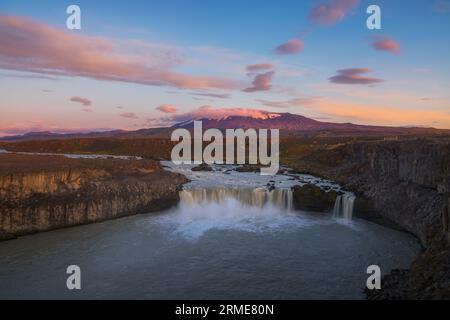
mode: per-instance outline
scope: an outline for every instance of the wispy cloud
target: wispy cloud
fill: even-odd
[[[265,119],[272,113],[266,111],[248,108],[215,108],[209,105],[205,105],[186,113],[174,115],[170,118],[170,121],[177,122],[199,119],[224,119],[230,116],[242,116],[249,117]]]
[[[401,48],[399,44],[394,39],[384,36],[375,36],[373,42],[372,41],[372,46],[375,50],[388,52],[394,54],[400,54],[401,50]]]
[[[311,10],[308,16],[309,20],[318,25],[325,26],[334,24],[344,19],[350,10],[357,6],[359,0],[330,0],[327,2],[323,2],[314,6]]]
[[[435,1],[433,5],[433,9],[435,12],[442,13],[450,13],[450,1],[448,0],[437,0],[439,1]]]
[[[23,134],[29,132],[35,132],[44,131],[48,130],[48,126],[47,128],[42,122],[38,121],[29,121],[25,122],[17,123],[12,123],[5,126],[0,126],[0,136],[17,135]]]
[[[450,127],[450,113],[447,113],[435,110],[416,110],[396,108],[389,106],[366,105],[344,100],[338,100],[322,97],[302,97],[284,101],[274,102],[262,100],[263,104],[269,105],[273,107],[299,107],[303,109],[318,114],[313,118],[336,122],[352,122],[360,124],[385,125],[405,126],[413,123],[422,126],[431,126],[439,121],[439,125],[443,127]],[[230,116],[242,116],[263,119],[277,115],[277,113],[269,112],[264,110],[248,108],[215,108],[209,105],[205,105],[186,113],[180,114],[175,114],[167,117],[151,119],[153,123],[158,123],[158,125],[169,125],[190,120],[211,119],[224,119]]]
[[[424,126],[431,126],[438,121],[441,127],[450,127],[450,115],[438,110],[417,110],[398,108],[391,106],[386,106],[359,104],[351,101],[337,100],[326,98],[311,99],[308,103],[301,105],[310,108],[316,112],[332,117],[334,121],[350,121],[361,124],[384,125],[388,125],[403,126],[413,124]]]
[[[20,17],[0,15],[0,42],[9,44],[0,46],[0,68],[38,73],[56,76],[77,76],[103,80],[129,82],[157,86],[168,86],[193,89],[206,88],[235,88],[240,86],[234,81],[217,77],[190,75],[170,71],[170,67],[179,63],[179,58],[167,48],[159,48],[153,44],[135,40],[123,41],[117,41],[106,38],[75,34],[60,30],[39,22]]]
[[[258,74],[255,76],[252,82],[252,86],[243,90],[245,92],[250,92],[248,93],[259,91],[267,91],[271,89],[272,85],[272,78],[274,74],[273,70],[268,72],[260,74]]]
[[[413,123],[423,126],[430,126],[438,124],[436,119],[439,119],[439,125],[445,128],[450,126],[450,113],[446,113],[438,110],[417,110],[398,108],[391,105],[380,105],[374,104],[372,105],[356,103],[350,100],[333,99],[324,97],[298,97],[290,100],[282,101],[273,101],[259,100],[263,105],[278,108],[297,107],[320,115],[313,118],[318,120],[325,117],[327,121],[338,122],[352,122],[360,124],[405,126]]]
[[[270,70],[272,70],[276,67],[272,64],[268,63],[261,63],[257,64],[247,65],[246,68],[247,71],[252,73],[254,72],[258,72]]]
[[[162,117],[156,118],[147,118],[148,125],[155,126],[169,126],[175,124],[192,120],[211,119],[225,119],[231,116],[236,116],[251,117],[259,119],[265,119],[269,117],[274,114],[263,110],[254,109],[250,108],[240,108],[235,107],[225,108],[216,108],[210,105],[203,105],[191,111],[183,113],[177,114],[173,114]]]
[[[139,118],[135,113],[131,112],[127,112],[125,113],[121,113],[120,116],[124,118],[133,119],[137,119]]]
[[[211,93],[195,92],[191,92],[190,94],[195,96],[208,97],[213,98],[226,99],[230,98],[230,94],[220,93]]]
[[[149,118],[145,119],[146,123],[142,125],[145,127],[166,127],[171,125],[174,124],[173,120],[169,117],[162,117],[158,118],[154,117],[153,118]]]
[[[263,105],[268,107],[284,109],[284,108],[297,107],[310,104],[310,102],[317,98],[308,98],[304,97],[306,98],[296,98],[288,100],[278,101],[270,101],[262,99],[256,99],[255,101]]]
[[[84,106],[90,106],[92,105],[92,101],[86,98],[81,97],[77,96],[70,98],[71,103],[72,102],[74,102],[82,104]]]
[[[24,74],[3,74],[5,73],[1,74],[0,73],[0,77],[5,78],[12,78],[25,79],[29,79],[33,80],[35,79],[48,80],[58,80],[58,78],[50,76],[42,75]]]
[[[31,132],[42,132],[65,133],[76,133],[97,132],[113,130],[112,128],[93,128],[71,127],[67,127],[67,126],[63,128],[59,126],[42,121],[25,121],[27,122],[13,123],[6,126],[0,125],[0,136],[4,136],[19,135]]]
[[[348,84],[367,85],[379,83],[384,81],[384,80],[376,78],[364,76],[363,74],[371,72],[371,70],[366,68],[354,68],[348,69],[338,70],[335,76],[329,78],[330,82],[338,84]]]
[[[274,49],[275,53],[281,55],[289,55],[296,54],[300,52],[304,49],[304,42],[297,38],[296,38],[289,40],[289,41],[278,46]]]
[[[164,113],[170,113],[168,114],[175,113],[179,110],[174,106],[169,104],[168,104],[165,104],[158,106],[156,109]]]

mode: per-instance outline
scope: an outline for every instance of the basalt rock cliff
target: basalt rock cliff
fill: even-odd
[[[158,162],[145,160],[91,159],[71,159],[55,156],[34,156],[10,154],[0,154],[0,239],[6,239],[17,236],[43,231],[101,221],[134,214],[153,212],[168,208],[178,202],[180,186],[186,181],[185,177],[175,173],[164,171]]]
[[[409,271],[396,271],[384,278],[385,283],[389,285],[382,290],[367,292],[369,299],[450,299],[450,142],[436,141],[429,139],[417,139],[405,141],[387,141],[352,143],[322,150],[298,159],[295,163],[296,169],[321,175],[337,181],[358,194],[360,200],[356,205],[356,214],[368,219],[390,221],[416,236],[423,245],[424,251],[415,259]]]

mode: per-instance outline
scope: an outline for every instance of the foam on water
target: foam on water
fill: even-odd
[[[262,207],[244,205],[243,203],[231,197],[219,202],[203,202],[199,203],[189,202],[181,202],[177,209],[160,216],[154,221],[174,233],[191,240],[197,240],[211,230],[235,230],[247,232],[276,232],[280,230],[286,231],[290,229],[297,230],[300,228],[307,228],[321,224],[327,224],[334,223],[333,219],[316,217],[315,218],[295,213],[269,203]]]
[[[256,173],[239,173],[226,166],[214,166],[212,172],[193,172],[189,169],[180,170],[191,180],[180,193],[180,204],[175,208],[165,212],[140,215],[88,225],[38,234],[0,243],[0,299],[103,299],[241,299],[245,300],[272,299],[362,299],[367,278],[366,267],[376,263],[384,271],[396,268],[407,268],[420,249],[416,240],[408,235],[360,220],[346,220],[328,213],[301,212],[292,210],[292,186],[309,182],[321,186],[326,190],[340,188],[335,184],[312,176],[289,174],[264,177]],[[66,267],[74,263],[82,267],[84,288],[75,293],[66,289]],[[351,202],[341,200],[338,205],[344,216],[351,211]]]
[[[184,188],[213,188],[217,187],[232,188],[254,188],[267,187],[268,182],[277,188],[291,188],[297,185],[302,186],[306,184],[313,184],[323,189],[330,190],[341,191],[341,187],[337,183],[307,174],[290,173],[288,167],[279,167],[285,173],[272,176],[264,176],[257,172],[237,172],[235,169],[239,166],[233,165],[211,165],[213,171],[194,171],[190,170],[196,165],[176,165],[169,161],[161,161],[162,165],[167,169],[171,171],[180,173],[186,176],[190,181]]]
[[[333,182],[310,175],[290,173],[288,168],[282,168],[283,173],[269,177],[260,175],[259,172],[238,172],[235,165],[211,165],[212,171],[191,171],[193,165],[184,165],[176,166],[170,162],[161,162],[167,169],[183,174],[190,180],[180,193],[180,202],[177,208],[162,216],[158,217],[157,222],[173,233],[192,240],[197,240],[212,230],[235,230],[249,232],[276,232],[282,230],[297,230],[301,228],[309,228],[313,226],[337,223],[358,232],[358,225],[332,218],[331,214],[298,212],[293,210],[293,194],[291,187],[310,183],[326,190],[332,190],[344,192],[339,185]]]

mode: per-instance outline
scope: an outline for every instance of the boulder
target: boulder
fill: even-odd
[[[245,173],[246,172],[260,172],[260,167],[257,165],[243,165],[237,168],[236,169],[237,172]]]
[[[209,172],[213,171],[212,167],[209,165],[205,163],[203,163],[197,166],[192,168],[191,171],[195,171],[200,172],[200,171],[205,172]]]
[[[293,205],[296,210],[308,211],[323,212],[328,212],[332,210],[334,206],[338,193],[333,190],[327,192],[319,187],[312,184],[306,184],[303,186],[297,186],[293,187]]]

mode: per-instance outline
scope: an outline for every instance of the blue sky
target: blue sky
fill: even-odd
[[[416,125],[450,128],[450,58],[450,0],[389,1],[341,0],[305,1],[230,1],[208,0],[186,1],[14,1],[1,0],[0,11],[4,19],[0,27],[0,41],[6,39],[19,49],[0,51],[1,132],[8,134],[34,129],[65,130],[119,128],[130,129],[167,124],[200,112],[214,115],[216,110],[229,109],[231,113],[253,108],[267,112],[291,112],[327,121],[395,125]],[[79,4],[82,14],[82,30],[70,31],[65,28],[66,18],[65,8],[71,4]],[[373,31],[366,28],[366,7],[375,3],[382,8],[382,30]],[[108,70],[85,69],[91,56],[101,60],[115,59],[125,67]],[[47,53],[44,46],[86,57],[84,62],[72,57],[66,64],[58,53]],[[57,45],[47,37],[55,29],[62,44]],[[255,64],[272,65],[250,73],[246,68]],[[36,25],[36,31],[23,25],[18,32],[16,20]],[[133,64],[141,64],[148,72],[137,75]],[[25,38],[42,39],[41,44],[19,42]],[[162,74],[162,83],[155,84],[155,68]],[[110,43],[113,48],[94,47],[103,41]],[[75,96],[90,101],[84,104],[70,100]],[[335,83],[330,78],[339,74],[338,70],[345,70]],[[49,73],[49,64],[56,69],[59,75]],[[26,51],[28,56],[13,56],[21,50]],[[332,10],[338,10],[339,18],[333,19]],[[293,40],[301,42],[301,48],[294,47]],[[329,19],[326,24],[319,23],[318,18]],[[77,40],[83,43],[79,49],[74,44]],[[168,80],[178,76],[186,80]],[[22,38],[15,38],[20,31]]]

